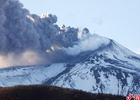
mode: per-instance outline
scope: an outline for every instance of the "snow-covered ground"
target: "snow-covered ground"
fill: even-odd
[[[139,94],[140,92],[140,73],[139,75],[140,67],[140,56],[130,51],[124,47],[117,43],[111,40],[109,41],[111,42],[105,45],[100,49],[99,48],[93,51],[90,51],[82,52],[79,54],[75,55],[75,58],[69,62],[65,63],[57,63],[46,66],[34,66],[18,67],[14,67],[10,68],[0,69],[0,86],[8,86],[19,85],[38,84],[42,84],[53,85],[57,86],[70,88],[83,90],[88,92],[99,93],[107,93],[123,95],[128,95],[128,93]]]
[[[62,63],[55,63],[57,64],[53,64],[49,66],[38,66],[22,67],[14,67],[9,69],[5,68],[7,69],[1,69],[0,72],[0,86],[9,86],[20,85],[24,84],[22,85],[37,84],[41,84],[48,79],[50,79],[50,78],[55,76],[61,72],[61,71],[65,70],[64,64]]]

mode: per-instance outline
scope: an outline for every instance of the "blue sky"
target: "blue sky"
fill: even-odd
[[[35,14],[40,15],[44,13],[52,13],[52,14],[57,16],[58,20],[57,24],[60,25],[64,24],[64,25],[68,26],[77,27],[87,27],[90,31],[91,33],[95,33],[100,35],[101,36],[107,37],[112,39],[116,41],[131,50],[135,52],[140,54],[140,0],[18,0],[23,3],[24,7],[28,9],[30,12]]]

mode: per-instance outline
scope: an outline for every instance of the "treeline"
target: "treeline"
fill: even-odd
[[[8,87],[0,88],[0,100],[126,100],[126,98],[122,96],[113,95],[109,94],[94,94],[86,92],[79,90],[75,90],[64,88],[62,88],[54,86],[35,85],[23,86],[19,85],[21,86]]]

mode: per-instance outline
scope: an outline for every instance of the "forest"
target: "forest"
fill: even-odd
[[[55,86],[39,85],[17,85],[19,86],[7,87],[0,87],[0,100],[126,100],[126,97],[117,95],[105,94],[100,94],[102,93],[96,94],[95,94],[87,92],[80,90],[76,90],[65,88],[63,88]]]

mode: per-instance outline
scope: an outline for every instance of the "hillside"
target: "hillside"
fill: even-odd
[[[4,88],[0,88],[0,100],[125,100],[125,97],[121,96],[113,95],[107,94],[109,95],[103,94],[94,94],[86,92],[79,90],[75,90],[64,88],[62,88],[54,86],[35,85],[22,86],[20,85],[21,86],[8,87]]]
[[[110,41],[110,43],[106,45],[102,45],[102,46],[95,50],[91,51],[82,52],[72,57],[74,58],[69,61],[70,62],[60,63],[53,63],[49,65],[43,65],[27,66],[21,67],[23,66],[18,66],[7,68],[0,69],[0,86],[6,87],[9,86],[22,85],[39,84],[50,85],[62,87],[66,88],[77,89],[89,92],[96,93],[114,94],[127,96],[129,93],[134,94],[140,94],[140,74],[139,76],[140,67],[139,69],[140,63],[140,59],[139,55],[136,54],[129,50],[112,40],[108,40]],[[102,38],[98,36],[94,36],[95,40],[99,38],[101,40]]]

